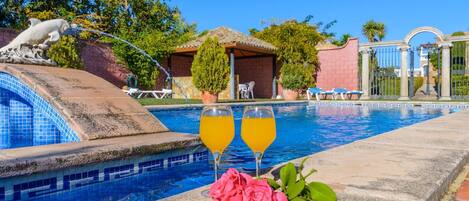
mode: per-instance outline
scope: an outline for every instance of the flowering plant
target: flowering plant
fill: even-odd
[[[216,201],[286,201],[288,200],[286,196],[283,192],[275,191],[271,188],[266,179],[255,179],[249,175],[244,173],[240,173],[236,170],[234,168],[230,168],[224,175],[211,186],[209,194],[212,199]]]
[[[336,195],[332,189],[326,184],[319,182],[306,182],[306,178],[312,175],[316,170],[311,170],[305,175],[302,173],[306,159],[305,158],[297,169],[291,162],[280,169],[280,183],[272,179],[256,179],[247,174],[239,172],[231,167],[225,174],[211,186],[209,194],[212,199],[216,201],[301,201],[311,200],[318,201],[336,201]]]

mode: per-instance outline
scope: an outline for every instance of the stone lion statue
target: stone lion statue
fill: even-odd
[[[8,44],[0,49],[0,62],[5,63],[39,64],[46,65],[57,65],[52,60],[48,59],[45,53],[52,43],[57,42],[65,31],[71,27],[68,22],[62,19],[56,19],[44,21],[43,22],[37,19],[33,18],[29,20],[30,24],[29,28],[20,33],[17,37]]]

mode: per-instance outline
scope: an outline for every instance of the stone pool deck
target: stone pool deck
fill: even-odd
[[[305,167],[319,170],[311,179],[329,183],[337,193],[339,200],[386,200],[393,201],[400,200],[404,201],[421,200],[439,200],[447,190],[449,186],[469,159],[469,111],[465,110],[402,128],[386,133],[308,156],[310,158]],[[168,198],[164,200],[194,201],[199,200],[210,200],[201,196],[201,191],[208,188],[207,186]],[[303,159],[299,158],[290,162],[297,164]],[[283,165],[277,165],[273,172]],[[270,172],[267,176],[274,177]]]

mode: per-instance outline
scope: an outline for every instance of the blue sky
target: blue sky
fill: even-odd
[[[364,41],[361,31],[362,24],[371,19],[385,23],[387,27],[387,35],[385,40],[401,40],[411,29],[421,26],[433,26],[438,28],[446,34],[456,31],[469,31],[469,0],[362,0],[243,0],[219,1],[213,0],[170,0],[168,4],[179,7],[186,21],[196,23],[199,31],[210,29],[223,25],[247,33],[249,28],[263,28],[262,21],[293,19],[303,19],[308,15],[313,15],[317,21],[329,22],[337,19],[337,24],[330,30],[338,35],[349,33]],[[429,34],[424,34],[415,38],[416,41],[430,40],[433,36]]]

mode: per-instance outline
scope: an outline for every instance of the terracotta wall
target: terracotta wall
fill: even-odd
[[[272,68],[273,56],[266,56],[262,57],[243,58],[235,60],[235,72],[239,77],[239,83],[246,83],[251,81],[255,81],[254,94],[254,98],[271,98],[272,94],[273,66]]]
[[[16,30],[1,28],[0,29],[0,47],[2,47],[6,45],[12,40],[15,38],[18,33],[17,34]]]
[[[122,86],[126,85],[127,74],[131,72],[123,65],[117,63],[117,60],[112,51],[112,48],[110,44],[103,43],[89,42],[83,42],[84,45],[82,46],[80,54],[84,65],[84,70],[85,70],[104,79],[121,88]]]
[[[329,90],[333,88],[343,87],[352,90],[358,89],[359,84],[358,73],[358,46],[359,44],[358,39],[354,38],[349,40],[344,46],[336,48],[327,49],[323,49],[319,51],[318,55],[321,69],[318,73],[317,78],[317,86],[325,90]]]
[[[84,70],[85,70],[106,80],[120,88],[125,84],[126,77],[129,72],[123,65],[118,64],[115,57],[112,52],[110,44],[92,42],[86,41],[82,41],[82,48],[80,52],[82,60],[84,64]],[[0,28],[0,47],[7,45],[10,41],[14,39],[18,33],[14,30],[2,28]]]

